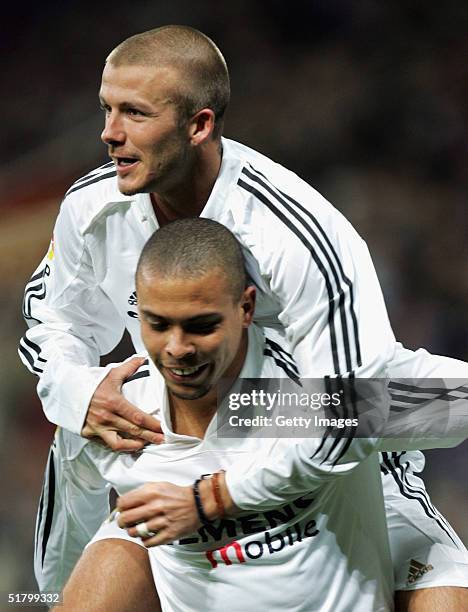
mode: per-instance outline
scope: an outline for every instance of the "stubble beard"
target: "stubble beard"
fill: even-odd
[[[211,388],[210,386],[203,386],[198,389],[196,388],[191,388],[193,389],[192,393],[188,393],[180,392],[176,391],[172,386],[168,385],[166,380],[166,384],[170,393],[177,398],[190,401],[190,400],[194,400],[199,399],[207,395]]]

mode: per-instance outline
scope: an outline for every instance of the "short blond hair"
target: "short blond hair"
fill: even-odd
[[[219,135],[230,96],[230,86],[228,69],[224,58],[219,49],[211,39],[196,29],[187,26],[175,25],[167,25],[135,35],[123,41],[108,56],[107,61],[116,67],[123,65],[158,66],[175,68],[180,73],[180,82],[172,96],[181,114],[187,119],[203,108],[210,108],[215,116],[215,136]]]

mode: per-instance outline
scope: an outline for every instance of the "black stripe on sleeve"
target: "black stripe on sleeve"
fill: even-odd
[[[46,360],[40,356],[41,350],[40,346],[35,343],[28,338],[26,333],[22,339],[27,346],[28,346],[35,351],[36,351],[37,355],[37,360],[41,362],[46,363]]]
[[[345,296],[340,284],[343,282],[349,287],[350,310],[355,340],[355,347],[357,364],[362,366],[357,320],[354,310],[354,302],[353,287],[351,281],[346,277],[340,260],[336,251],[326,233],[314,215],[305,207],[291,197],[275,187],[258,171],[251,167],[253,172],[263,177],[269,184],[260,180],[258,176],[251,175],[252,180],[255,180],[283,205],[303,226],[313,236],[315,243],[325,258],[332,274],[339,294],[339,304],[345,352],[347,359],[346,363],[347,371],[352,371],[351,360],[349,352],[349,344],[348,331],[345,306]],[[321,237],[320,239],[310,224],[304,219],[304,215],[309,218],[315,228],[320,233]],[[325,246],[326,244],[333,258],[333,262]],[[290,202],[289,207],[283,198],[285,198]],[[294,207],[300,211],[299,213]]]
[[[342,377],[331,379],[329,376],[325,377],[326,391],[331,395],[335,392],[340,392],[341,398],[342,413],[340,414],[333,410],[335,418],[357,418],[355,383],[354,375],[350,375],[347,387],[349,391],[349,397],[346,398],[342,381]],[[322,464],[330,460],[335,466],[345,454],[354,438],[358,427],[348,426],[340,429],[337,436],[335,437],[327,454],[321,462]],[[335,428],[331,426],[326,430],[318,449],[313,456],[315,456],[321,449],[325,441],[331,434]],[[349,416],[348,408],[350,405],[352,412],[352,417]],[[336,449],[336,455],[332,462],[331,457]]]
[[[321,451],[325,443],[331,432],[331,428],[327,428],[324,434],[321,439],[321,441],[318,447],[315,451],[311,458],[312,459],[318,455]],[[325,375],[324,379],[326,391],[328,393],[331,395],[332,390],[331,388],[331,384],[330,377]]]
[[[129,382],[142,378],[150,376],[150,374],[149,370],[144,370],[146,371],[140,371],[134,374],[128,378],[123,382],[123,385]]]
[[[283,360],[287,361],[291,368],[293,368],[297,376],[299,376],[299,372],[294,359],[292,355],[285,350],[279,345],[266,336],[265,337],[265,341],[271,350],[279,355]]]
[[[78,179],[72,184],[70,188],[72,188],[79,184],[96,177],[106,169],[114,166],[114,162],[111,161],[88,173],[84,176]]]
[[[402,391],[406,393],[424,393],[437,395],[445,393],[448,390],[445,388],[429,388],[419,387],[413,384],[407,384],[390,380],[388,386],[390,390]]]
[[[302,214],[308,217],[317,229],[325,243],[327,244],[333,258],[342,281],[348,286],[350,297],[350,310],[352,321],[355,340],[356,356],[358,366],[362,365],[357,318],[354,309],[354,294],[352,282],[346,276],[340,259],[331,241],[321,225],[311,211],[301,204],[296,200],[284,192],[276,188],[275,190],[300,210]],[[258,170],[252,168],[256,173],[268,181],[267,177]],[[333,265],[330,262],[333,272],[335,272]],[[336,285],[339,287],[338,280]],[[324,249],[324,254],[327,255]]]
[[[25,295],[25,298],[23,310],[23,314],[26,319],[32,319],[31,310],[31,301],[34,299],[40,301],[44,299],[46,294],[46,287],[42,282],[41,285],[37,285],[34,287],[28,290],[27,295]],[[42,288],[42,291],[39,293],[33,293],[33,289],[34,290],[38,288]]]
[[[277,343],[270,338],[269,338],[265,336],[265,339],[267,343],[271,345],[271,347],[275,349],[279,352],[284,354],[286,356],[292,361],[294,361],[294,360],[293,356]]]
[[[18,351],[25,357],[27,361],[30,365],[31,366],[27,368],[33,373],[36,373],[37,376],[39,373],[43,373],[43,370],[37,367],[34,363],[34,359],[33,357],[27,348],[22,345],[21,340],[18,349]]]
[[[357,324],[354,312],[352,284],[343,274],[341,264],[338,268],[333,261],[324,243],[312,226],[304,217],[304,212],[313,222],[316,227],[320,227],[317,221],[310,212],[295,201],[280,194],[275,189],[254,173],[254,169],[249,170],[245,167],[242,172],[243,176],[238,181],[239,186],[252,194],[270,209],[306,247],[324,279],[329,301],[328,324],[330,332],[331,349],[335,373],[340,375],[340,364],[335,322],[335,311],[338,307],[342,327],[343,343],[347,371],[352,371],[353,365],[351,354],[345,295],[342,286],[343,281],[349,288],[349,308],[351,312],[351,325],[354,330],[356,359],[357,365],[362,365]],[[278,208],[278,203],[298,221],[297,226]],[[268,197],[254,185],[245,181],[243,177],[246,177],[258,185],[273,198]],[[338,294],[338,305],[336,305],[335,294],[332,284],[333,278]],[[336,260],[337,256],[327,237],[327,243],[332,251]],[[297,207],[301,209],[302,215],[298,212]],[[325,232],[320,228],[322,237]],[[309,234],[310,238],[305,234]]]
[[[44,281],[44,276],[49,274],[50,272],[49,266],[46,264],[40,271],[32,277],[26,286],[23,301],[23,315],[25,319],[29,320],[33,319],[39,321],[31,316],[31,303],[32,299],[43,300],[46,294],[46,289]],[[37,280],[41,281],[31,286],[31,284]]]
[[[343,387],[340,388],[343,389],[342,397],[344,413],[342,418],[358,418],[357,403],[354,374],[351,374],[348,380],[349,394],[350,392],[349,402],[346,401]],[[358,427],[351,426],[343,428],[343,437],[346,430],[348,434],[345,438],[341,450],[334,462],[334,466],[344,456],[355,436]],[[352,413],[351,417],[348,416],[348,403],[351,407]]]
[[[50,534],[52,525],[55,497],[55,477],[54,454],[51,449],[49,457],[48,484],[48,495],[47,508],[42,544],[42,556],[41,558],[43,566],[48,541]]]
[[[37,517],[36,521],[35,538],[35,546],[34,544],[35,555],[37,555],[38,551],[38,541],[41,521],[42,519],[43,508],[44,498],[44,482],[41,492]]]
[[[329,299],[329,303],[328,324],[330,331],[333,364],[335,372],[339,373],[340,369],[337,344],[334,317],[335,304],[333,298],[333,292],[328,275],[321,261],[308,241],[301,233],[288,219],[281,211],[277,210],[263,194],[255,188],[241,179],[239,179],[238,184],[247,191],[258,198],[262,202],[294,233],[309,251],[317,266],[323,275],[326,286]]]
[[[392,401],[408,404],[423,404],[427,402],[431,402],[439,398],[436,397],[418,397],[406,395],[398,395],[391,392]]]
[[[40,278],[42,278],[44,274],[45,268],[43,268],[36,274],[32,276],[28,282],[27,287],[28,287],[30,283],[34,282]]]
[[[468,392],[468,387],[463,386],[452,388],[426,388],[422,386],[411,385],[407,385],[390,381],[388,386],[390,390],[391,396],[393,401],[408,404],[421,404],[434,401],[434,400],[455,401],[466,399]],[[434,397],[423,397],[431,394]],[[453,393],[460,393],[460,396]]]
[[[291,364],[290,364],[284,360],[282,360],[279,356],[274,354],[269,348],[265,348],[263,354],[266,356],[270,356],[274,360],[275,364],[279,366],[288,376],[290,378],[295,382],[300,383],[300,380],[298,374],[294,372],[291,368]]]

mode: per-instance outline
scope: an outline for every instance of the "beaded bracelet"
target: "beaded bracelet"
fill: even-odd
[[[193,491],[197,512],[199,518],[202,524],[206,525],[207,524],[211,524],[214,522],[208,518],[204,511],[200,496],[199,487],[202,479],[197,479],[193,485]]]

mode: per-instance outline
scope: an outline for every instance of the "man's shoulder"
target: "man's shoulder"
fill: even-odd
[[[237,192],[243,195],[241,209],[248,214],[245,208],[245,201],[251,201],[254,210],[267,211],[279,218],[294,216],[302,217],[307,214],[313,214],[321,219],[334,217],[339,214],[335,207],[312,186],[293,171],[263,154],[247,146],[232,140],[223,139],[227,157],[238,159]]]
[[[269,178],[275,178],[277,182],[285,183],[285,181],[294,182],[299,182],[306,184],[300,177],[266,155],[248,146],[233,140],[223,138],[223,147],[227,157],[237,159],[240,163],[242,170],[246,168],[253,168]]]
[[[120,206],[132,202],[134,198],[122,194],[118,189],[117,174],[112,161],[96,168],[76,180],[67,191],[62,204],[62,208],[66,209],[80,229],[84,232],[105,211],[114,206]]]

